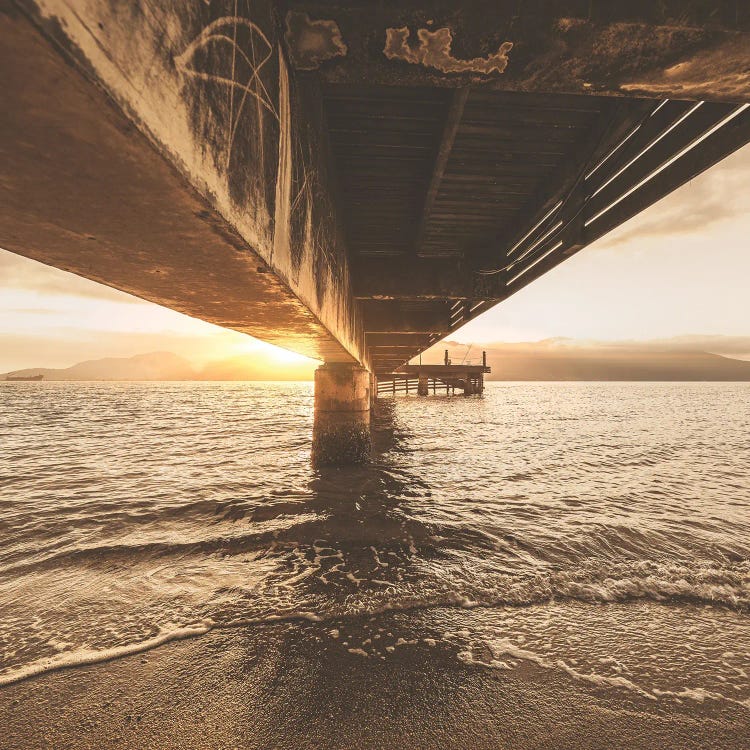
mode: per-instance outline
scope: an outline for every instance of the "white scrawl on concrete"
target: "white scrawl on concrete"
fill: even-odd
[[[274,47],[260,27],[249,19],[236,16],[226,16],[210,22],[174,61],[177,69],[184,75],[230,87],[232,92],[239,90],[243,94],[235,112],[233,92],[231,102],[231,127],[228,146],[228,159],[230,154],[239,122],[248,96],[252,97],[278,121],[279,117],[273,100],[261,78],[261,71],[273,56]],[[196,69],[193,64],[197,53],[213,44],[228,44],[232,51],[231,75],[227,75]],[[241,25],[250,31],[253,42],[249,56],[237,42],[237,30]],[[236,60],[238,55],[244,60],[250,72],[249,78],[245,81],[235,78]]]

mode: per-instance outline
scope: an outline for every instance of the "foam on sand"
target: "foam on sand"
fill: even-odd
[[[0,688],[41,674],[68,668],[91,665],[109,661],[151,650],[171,641],[180,640],[206,634],[213,628],[213,623],[208,621],[203,623],[161,632],[156,636],[146,640],[101,650],[93,650],[81,649],[34,661],[4,675],[0,675]]]

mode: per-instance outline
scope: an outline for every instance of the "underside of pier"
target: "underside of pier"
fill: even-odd
[[[392,374],[420,353],[749,142],[750,136],[750,5],[738,0],[548,0],[536,2],[423,0],[368,2],[353,0],[232,0],[228,2],[0,0],[0,247],[324,361],[318,384],[319,411],[329,415],[325,437],[344,435],[356,454],[367,452],[362,426],[378,375]],[[340,426],[348,411],[353,425]]]
[[[541,2],[417,0],[408,2],[313,1],[196,3],[47,0],[0,0],[0,89],[4,92],[0,128],[0,246],[184,312],[321,359],[386,373],[402,364],[750,141],[750,7],[741,2],[552,0]]]

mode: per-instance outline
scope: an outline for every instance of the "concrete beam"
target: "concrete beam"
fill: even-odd
[[[0,85],[3,113],[0,119],[0,246],[10,250],[188,314],[327,361],[363,362],[365,356],[360,316],[352,296],[347,254],[331,194],[320,97],[310,82],[300,85],[279,41],[280,22],[275,2],[260,0],[238,16],[203,3],[145,0],[134,5],[105,0],[80,3],[0,0]]]
[[[402,300],[406,301],[464,299],[482,299],[499,301],[505,298],[505,288],[498,276],[482,276],[473,272],[468,263],[461,260],[445,258],[409,258],[395,260],[378,258],[360,258],[356,263],[354,275],[354,297],[363,300]]]
[[[292,0],[284,4],[293,19],[303,12],[312,23],[324,22],[336,28],[341,43],[337,55],[329,55],[316,64],[326,82],[359,84],[364,82],[395,85],[460,87],[471,84],[507,90],[742,101],[750,101],[750,81],[744,73],[750,64],[750,5],[732,0],[701,2],[690,0],[553,0],[543,3],[519,3],[514,0],[480,0],[469,3],[428,0],[406,3],[368,3]]]
[[[432,333],[443,334],[450,328],[447,306],[441,311],[431,309],[419,310],[404,309],[399,303],[367,301],[363,303],[364,327],[367,333],[390,334],[413,333],[428,334]]]
[[[377,347],[384,346],[388,347],[395,346],[417,348],[427,345],[430,339],[430,334],[424,334],[404,333],[399,333],[380,334],[376,333],[367,333],[365,339],[366,346],[371,347]]]

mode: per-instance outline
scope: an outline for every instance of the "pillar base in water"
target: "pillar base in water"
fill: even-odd
[[[428,376],[420,373],[418,377],[418,387],[417,392],[419,396],[428,396]]]
[[[329,413],[316,413],[314,420],[312,457],[314,465],[341,465],[365,463],[370,459],[372,445],[370,429],[369,409],[367,412],[347,414]]]
[[[371,380],[369,371],[357,365],[331,363],[319,367],[315,374],[315,405],[312,456],[315,465],[338,465],[362,463],[369,460],[371,452],[370,417],[371,391]]]

